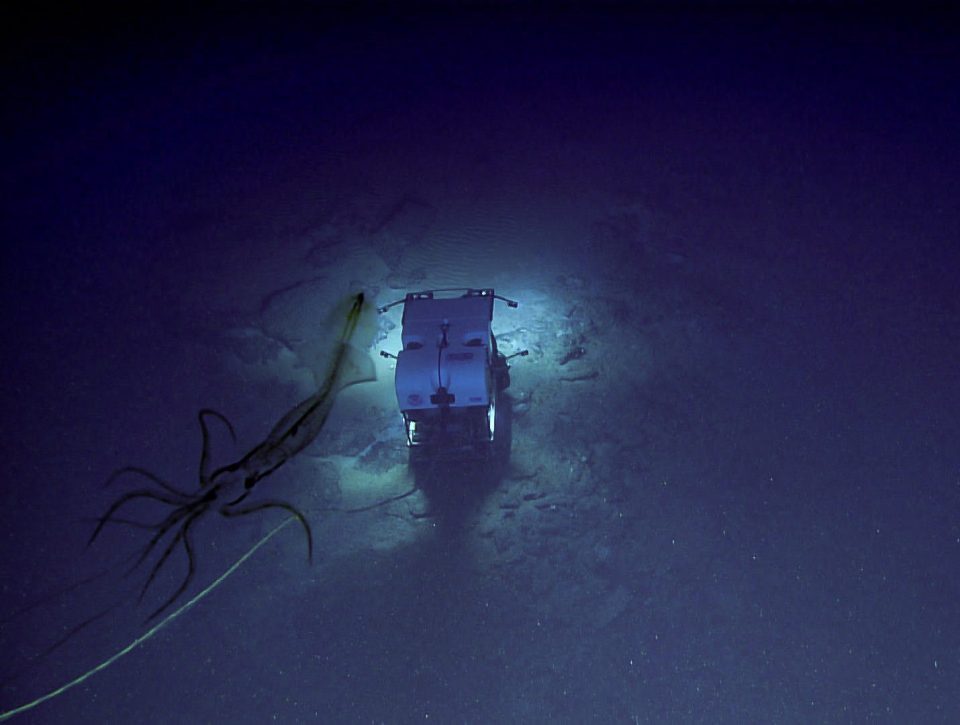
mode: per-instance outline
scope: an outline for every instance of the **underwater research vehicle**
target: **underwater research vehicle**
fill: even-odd
[[[379,355],[396,360],[395,385],[396,395],[410,453],[430,457],[468,456],[489,457],[496,441],[497,398],[510,384],[508,359],[529,354],[526,349],[507,357],[499,351],[492,327],[494,301],[498,299],[515,309],[519,303],[496,294],[493,288],[443,288],[406,293],[405,297],[378,308],[381,314],[398,305],[403,305],[401,349],[396,355],[382,350]]]

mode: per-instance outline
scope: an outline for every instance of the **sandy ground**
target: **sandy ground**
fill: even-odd
[[[99,485],[117,465],[140,464],[186,486],[196,485],[199,407],[221,409],[236,425],[239,444],[216,432],[213,453],[223,463],[255,445],[288,409],[312,391],[311,360],[332,334],[322,323],[335,299],[361,285],[382,305],[413,289],[491,285],[521,306],[496,308],[493,325],[503,351],[531,350],[514,362],[502,413],[511,451],[498,466],[446,463],[415,470],[408,465],[388,360],[377,358],[378,381],[346,390],[316,443],[257,488],[304,510],[314,526],[316,561],[306,564],[302,532],[291,526],[200,604],[121,662],[25,717],[33,722],[366,722],[951,721],[960,684],[957,559],[957,306],[949,278],[958,232],[955,143],[946,140],[958,110],[948,96],[956,47],[942,36],[770,23],[600,22],[568,22],[350,24],[334,32],[239,32],[221,45],[186,44],[171,58],[146,51],[138,64],[80,66],[67,96],[35,90],[17,137],[32,141],[13,156],[21,185],[9,223],[20,244],[6,263],[3,609],[5,614],[138,549],[142,531],[113,531],[86,552],[92,519],[118,494]],[[108,576],[4,622],[5,678],[91,613],[120,599],[121,605],[3,688],[2,707],[13,707],[93,666],[141,632],[150,597],[175,588],[183,569],[168,568],[142,606],[133,603],[143,578]],[[203,521],[196,531],[197,589],[213,579],[279,521],[267,516]],[[398,349],[399,309],[382,318],[380,349]],[[366,513],[335,513],[402,493],[416,484],[418,493]]]

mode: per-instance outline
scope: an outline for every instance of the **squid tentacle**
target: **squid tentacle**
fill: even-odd
[[[170,541],[154,565],[141,591],[138,601],[142,601],[159,572],[172,554],[178,544],[183,543],[188,557],[188,573],[178,590],[170,597],[154,612],[148,617],[148,621],[156,616],[171,604],[186,589],[194,574],[195,568],[192,549],[185,537],[189,531],[190,526],[206,511],[205,507],[190,514],[180,527],[176,534]]]
[[[104,487],[108,487],[120,477],[126,474],[137,474],[146,478],[164,489],[171,494],[179,496],[186,500],[191,498],[193,494],[184,491],[174,486],[149,470],[138,466],[126,466],[113,471],[104,483]]]
[[[188,571],[180,585],[174,593],[157,609],[148,617],[146,621],[151,621],[163,612],[177,600],[186,590],[193,579],[195,574],[195,561],[193,549],[189,537],[190,528],[192,525],[206,509],[202,509],[191,516],[184,524],[179,534],[182,541],[187,558]]]
[[[205,418],[209,417],[216,418],[224,424],[235,444],[237,439],[234,427],[226,416],[212,408],[203,408],[198,413],[198,421],[201,428],[202,442],[201,453],[199,465],[199,483],[201,488],[207,487],[211,482],[212,478],[210,472],[210,432]]]
[[[125,574],[127,576],[137,569],[150,554],[163,537],[193,511],[193,507],[179,507],[170,513],[164,521],[159,523],[155,528],[156,533],[152,536],[150,540],[143,548],[139,556]]]
[[[163,503],[180,508],[184,504],[180,501],[172,498],[168,496],[149,489],[140,489],[126,494],[122,496],[111,505],[103,516],[99,518],[99,522],[87,543],[87,547],[94,542],[105,525],[113,519],[113,514],[123,506],[131,501],[142,499],[154,500]]]

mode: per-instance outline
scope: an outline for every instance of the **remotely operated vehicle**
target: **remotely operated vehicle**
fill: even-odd
[[[498,299],[515,309],[519,303],[495,294],[492,288],[444,288],[407,293],[404,298],[378,308],[380,314],[397,305],[403,305],[401,338],[402,348],[396,355],[381,350],[381,356],[396,359],[395,384],[396,394],[411,454],[452,455],[468,454],[489,455],[496,440],[497,398],[510,384],[508,358],[498,351],[492,325],[494,301]],[[529,354],[525,349],[509,358]]]

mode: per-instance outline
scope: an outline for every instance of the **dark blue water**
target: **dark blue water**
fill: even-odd
[[[464,10],[228,10],[205,13],[27,19],[5,53],[4,75],[2,587],[3,711],[22,705],[92,668],[147,630],[144,620],[181,582],[187,558],[178,547],[141,603],[136,602],[151,562],[124,578],[120,566],[70,592],[61,590],[138,552],[150,534],[120,526],[86,549],[95,520],[132,481],[101,488],[112,469],[140,464],[185,487],[197,486],[198,409],[211,405],[232,417],[240,443],[214,432],[214,453],[222,463],[246,452],[309,390],[304,351],[321,342],[326,300],[362,283],[381,305],[420,287],[495,285],[521,308],[497,307],[493,324],[507,350],[532,349],[512,367],[509,465],[408,468],[390,385],[345,401],[311,449],[259,485],[255,494],[292,502],[311,518],[316,561],[307,565],[303,537],[293,524],[207,597],[122,660],[19,718],[26,722],[954,722],[960,715],[960,485],[959,268],[958,29],[942,16],[793,13]],[[197,593],[284,518],[273,511],[239,519],[203,518],[193,531]],[[400,493],[413,482],[418,495],[359,515],[329,513]],[[75,626],[117,605],[52,650]]]

